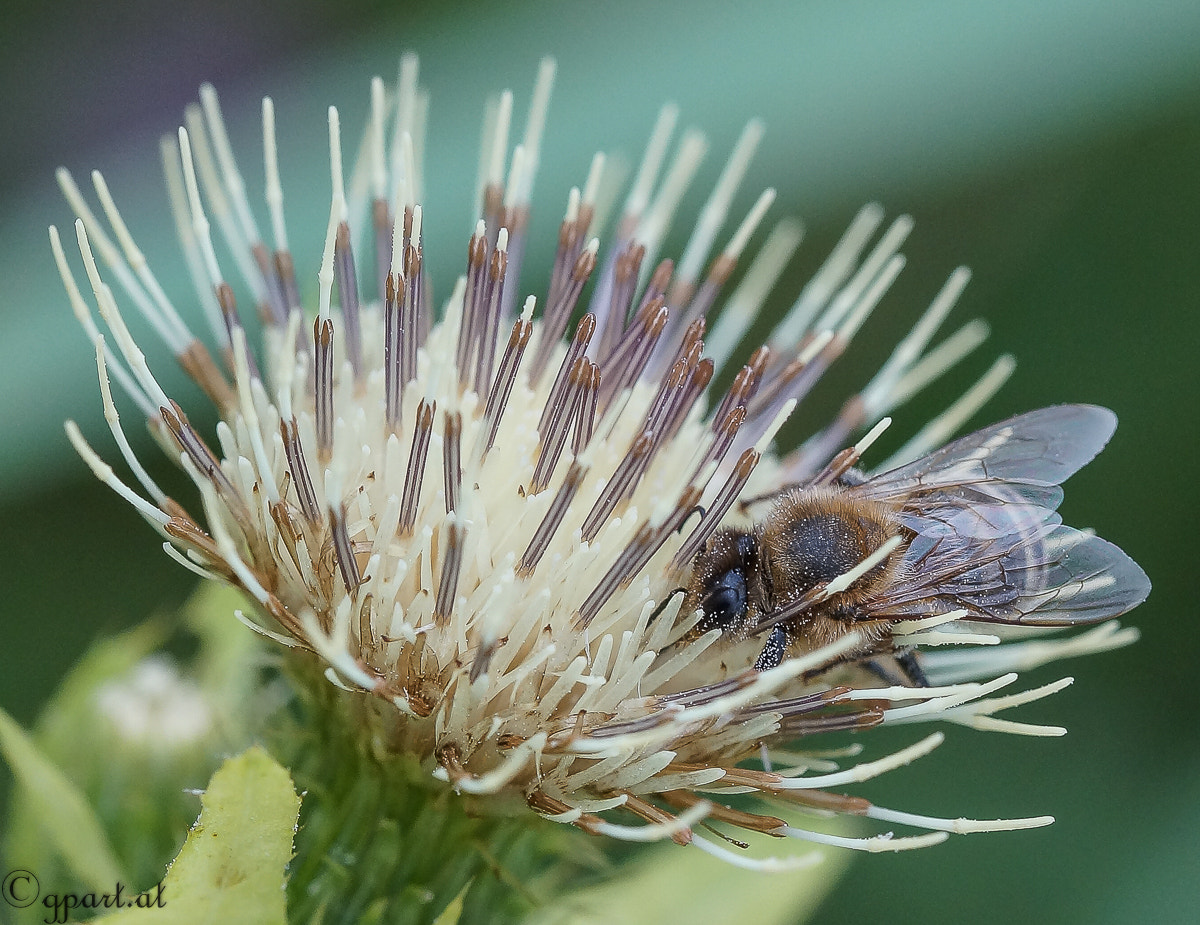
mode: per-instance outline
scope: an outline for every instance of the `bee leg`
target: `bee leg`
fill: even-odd
[[[900,651],[895,657],[897,663],[906,676],[913,687],[922,687],[927,688],[931,686],[929,680],[919,662],[916,651],[912,647]]]
[[[906,649],[892,654],[881,655],[864,661],[864,666],[883,681],[891,685],[914,687],[929,687],[930,683],[919,663],[914,649]]]
[[[754,669],[758,671],[764,671],[778,666],[782,661],[786,651],[787,639],[783,625],[779,624],[774,627],[769,636],[766,643],[754,665]]]

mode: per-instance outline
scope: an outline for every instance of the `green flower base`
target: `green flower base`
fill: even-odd
[[[524,920],[555,898],[564,882],[576,887],[594,879],[605,862],[594,842],[575,831],[551,825],[518,806],[521,815],[495,815],[494,798],[486,808],[436,779],[411,756],[387,754],[379,746],[379,720],[366,696],[338,691],[312,666],[292,666],[296,689],[301,692],[271,750],[292,772],[302,803],[287,890],[290,921],[339,925],[343,923],[382,923],[410,925],[443,921],[499,923]]]

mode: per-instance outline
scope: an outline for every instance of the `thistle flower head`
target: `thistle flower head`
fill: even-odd
[[[1070,682],[993,698],[1024,669],[1059,657],[1126,644],[1134,634],[1108,623],[1069,638],[1019,639],[1035,629],[971,624],[963,611],[937,607],[886,623],[896,653],[957,643],[955,658],[933,651],[921,663],[929,687],[871,676],[858,656],[872,633],[866,626],[789,650],[774,668],[756,661],[764,636],[723,632],[685,595],[696,560],[721,528],[753,518],[740,503],[788,485],[844,476],[888,423],[888,414],[978,345],[987,331],[977,320],[929,347],[969,275],[957,269],[909,334],[830,426],[781,459],[772,450],[778,429],[862,327],[902,267],[907,216],[882,231],[879,207],[866,206],[764,345],[731,364],[754,317],[801,239],[797,222],[779,221],[729,296],[724,294],[775,195],[765,190],[743,217],[729,212],[763,128],[751,121],[730,155],[677,262],[657,258],[707,144],[688,130],[668,157],[677,111],[663,109],[615,222],[606,219],[621,182],[600,153],[568,197],[549,280],[522,271],[554,64],[542,63],[521,141],[510,144],[513,98],[506,92],[488,103],[477,187],[477,223],[462,259],[423,248],[425,96],[413,57],[405,57],[394,90],[376,79],[359,156],[346,180],[337,110],[330,109],[331,207],[319,273],[293,267],[269,99],[263,101],[267,234],[261,231],[211,87],[162,151],[179,234],[210,331],[201,339],[155,280],[98,173],[93,178],[108,230],[64,171],[59,178],[77,214],[76,233],[95,307],[109,332],[102,336],[53,228],[50,236],[72,305],[95,349],[106,420],[141,491],[127,487],[68,424],[75,448],[163,537],[166,552],[195,573],[241,587],[256,605],[240,618],[371,708],[372,735],[382,753],[411,756],[457,792],[518,799],[547,820],[636,841],[670,838],[747,865],[779,866],[699,835],[700,822],[877,851],[933,844],[952,832],[1044,825],[1049,817],[985,822],[911,815],[831,792],[921,757],[943,740],[937,731],[895,754],[855,764],[855,752],[809,752],[817,733],[932,720],[1042,736],[1062,732],[993,716]],[[221,413],[214,443],[162,389],[123,315],[137,309]],[[120,425],[110,378],[196,484],[201,502],[189,510],[164,494],[138,462]],[[939,447],[1005,381],[1013,362],[1005,356],[889,462],[904,463]],[[811,832],[802,819],[808,810],[855,814],[924,833],[855,839]],[[771,800],[770,814],[727,808],[724,795],[752,792]],[[262,343],[247,336],[247,306],[262,319]],[[880,563],[879,555],[844,574],[844,588]],[[230,255],[218,259],[213,224]]]

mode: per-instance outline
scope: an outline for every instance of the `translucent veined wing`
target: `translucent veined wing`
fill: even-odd
[[[1003,485],[997,484],[993,486],[994,495],[986,501],[970,502],[938,502],[928,499],[919,507],[907,507],[900,510],[897,515],[902,524],[914,533],[931,538],[955,535],[987,540],[1009,537],[1015,534],[1030,535],[1046,524],[1060,522],[1054,507],[1046,507],[1024,500],[1015,491],[1011,495],[1012,500],[1002,501],[997,497],[1003,490]]]
[[[965,608],[969,619],[1022,625],[1061,626],[1094,623],[1123,614],[1145,600],[1151,585],[1143,570],[1119,548],[1092,534],[1059,523],[1056,515],[1034,530],[985,541],[953,533],[941,536],[919,535],[910,543],[904,558],[906,576],[893,583],[881,597],[863,606],[859,618],[901,618]]]
[[[1092,404],[1060,404],[1019,415],[963,437],[913,462],[870,477],[857,489],[872,498],[916,505],[922,500],[950,499],[965,505],[993,499],[1003,502],[1019,499],[1054,511],[1063,495],[1056,487],[1093,460],[1116,430],[1116,414]]]
[[[874,476],[851,489],[858,495],[899,505],[899,518],[912,532],[937,537],[956,534],[997,540],[1011,533],[1024,534],[1055,519],[1051,516],[1063,499],[1060,484],[1097,455],[1115,431],[1116,416],[1108,409],[1087,405],[1058,405],[1022,414],[967,435],[914,462]]]

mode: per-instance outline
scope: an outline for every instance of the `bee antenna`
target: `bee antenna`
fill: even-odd
[[[682,534],[687,523],[694,514],[698,513],[702,521],[707,512],[707,508],[700,504],[696,504],[689,510],[684,518],[675,532],[678,534]]]

